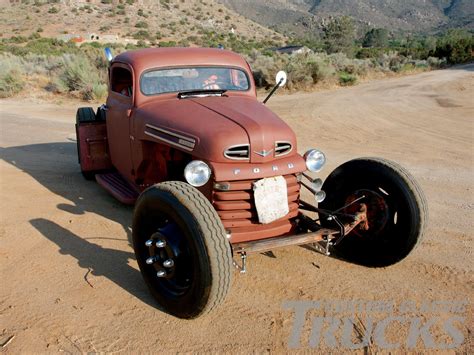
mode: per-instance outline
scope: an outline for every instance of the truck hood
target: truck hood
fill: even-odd
[[[297,151],[295,134],[287,124],[260,102],[252,98],[236,96],[213,97],[178,99],[155,101],[136,109],[135,116],[135,136],[148,140],[157,139],[171,144],[191,153],[194,157],[209,161],[227,163],[247,161],[253,163],[262,163],[294,155]],[[232,160],[223,154],[228,147],[249,145],[249,159]],[[275,150],[277,143],[290,143],[292,148],[283,155],[278,155]]]

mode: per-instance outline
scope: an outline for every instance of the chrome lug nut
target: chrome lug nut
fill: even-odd
[[[316,192],[315,197],[317,203],[323,202],[324,201],[326,197],[326,193],[325,192],[321,190],[321,191]]]
[[[146,264],[150,265],[154,263],[155,261],[155,257],[150,257],[146,259]]]
[[[157,276],[161,278],[161,277],[165,277],[166,275],[166,271],[164,270],[160,270],[157,272]]]
[[[158,240],[155,245],[156,245],[156,247],[160,248],[164,248],[166,245],[166,241],[164,240]]]
[[[312,185],[313,189],[317,191],[321,190],[323,183],[322,179],[318,178],[316,178],[312,180]]]
[[[174,260],[172,259],[168,259],[163,262],[163,266],[167,268],[170,268],[174,266]]]
[[[153,245],[153,240],[149,239],[151,240],[147,240],[145,243],[146,246],[149,247]]]

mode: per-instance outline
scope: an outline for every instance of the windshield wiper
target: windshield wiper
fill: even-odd
[[[218,96],[223,96],[223,94],[228,90],[222,89],[201,89],[197,90],[194,90],[179,92],[177,96],[180,99],[192,97],[197,97]]]

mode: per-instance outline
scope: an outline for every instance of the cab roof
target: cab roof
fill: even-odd
[[[213,48],[194,48],[168,47],[166,48],[149,48],[130,51],[125,52],[118,55],[113,59],[112,63],[118,62],[130,64],[136,73],[140,73],[151,68],[200,65],[221,65],[239,67],[249,70],[248,64],[243,57],[231,51]]]

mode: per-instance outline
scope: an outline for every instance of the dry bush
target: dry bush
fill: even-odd
[[[258,52],[256,55],[254,51],[254,57],[249,60],[254,76],[255,82],[258,87],[267,87],[273,84],[276,73],[281,69],[280,64],[275,57],[267,56],[263,55]]]
[[[65,55],[62,57],[63,61],[63,68],[58,78],[54,83],[59,92],[67,92],[80,97],[85,100],[98,100],[104,98],[106,94],[106,85],[102,81],[99,71],[86,56],[80,55]]]
[[[254,51],[249,55],[248,60],[253,70],[256,83],[258,87],[267,87],[274,84],[276,73],[280,70],[285,70],[288,75],[287,87],[291,90],[308,89],[315,84],[323,81],[333,76],[335,71],[331,65],[326,54],[314,53],[309,53],[289,55],[285,54],[275,54],[271,56],[264,55],[257,51]]]
[[[0,56],[0,97],[4,98],[12,96],[20,92],[23,88],[25,84],[25,81],[23,76],[23,72],[21,64],[21,60],[17,57],[3,52]]]
[[[23,45],[12,44],[10,40],[2,47],[0,75],[0,95],[6,97],[21,91],[27,81],[35,86],[49,78],[49,83],[43,89],[59,93],[66,93],[87,100],[101,100],[107,95],[107,73],[108,63],[104,57],[102,45],[95,43],[85,44],[79,47],[69,43],[65,43],[52,39],[42,38]],[[329,82],[341,85],[353,85],[360,78],[372,72],[401,72],[443,67],[447,61],[431,57],[426,60],[417,60],[401,55],[395,51],[380,53],[375,57],[360,59],[349,58],[343,53],[310,52],[290,55],[276,53],[262,44],[258,46],[254,45],[239,47],[243,53],[247,53],[246,58],[252,68],[257,87],[269,88],[275,84],[275,75],[280,70],[284,70],[289,74],[287,87],[291,90],[303,90],[310,89],[320,83]],[[112,45],[115,54],[148,45],[143,42],[136,45]],[[176,46],[175,42],[159,42],[163,46]],[[212,43],[220,41],[219,38],[209,37]],[[240,42],[231,42],[237,46]]]

